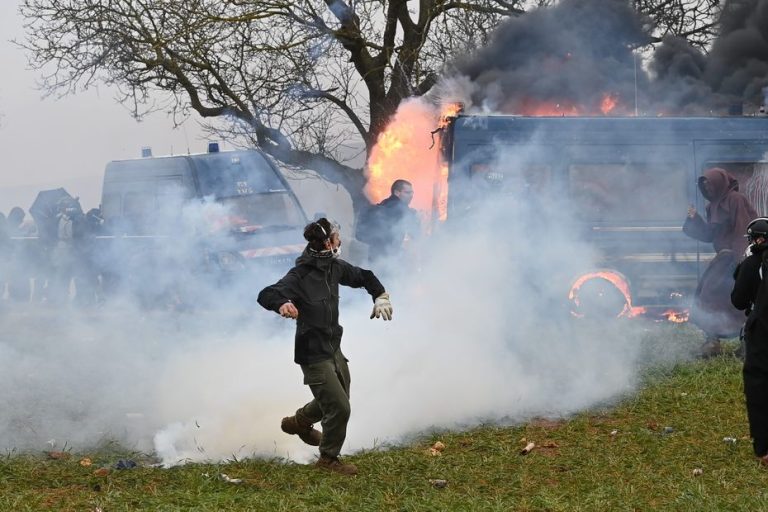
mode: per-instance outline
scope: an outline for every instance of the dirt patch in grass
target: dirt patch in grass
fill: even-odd
[[[567,422],[563,419],[556,419],[538,418],[534,418],[529,422],[529,426],[531,427],[549,431],[556,430],[562,427]]]
[[[52,488],[43,488],[36,491],[40,497],[40,503],[42,507],[48,508],[54,510],[61,510],[68,506],[71,506],[73,502],[77,501],[83,494],[92,491],[88,486],[81,484],[73,484],[60,487]]]

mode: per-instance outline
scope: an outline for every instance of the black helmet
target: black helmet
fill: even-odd
[[[747,227],[747,231],[746,236],[751,243],[755,241],[756,238],[761,237],[768,239],[768,218],[764,217],[760,217],[751,221]]]

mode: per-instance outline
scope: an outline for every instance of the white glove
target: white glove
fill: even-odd
[[[393,309],[388,293],[384,293],[375,299],[373,310],[370,317],[371,319],[376,318],[383,318],[383,320],[388,321],[392,319]]]

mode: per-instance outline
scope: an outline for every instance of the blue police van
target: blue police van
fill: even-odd
[[[622,279],[633,306],[660,307],[685,304],[694,292],[697,279],[714,256],[711,244],[700,243],[681,233],[688,205],[694,205],[703,216],[705,203],[697,188],[697,179],[707,168],[722,167],[739,180],[741,192],[746,194],[760,214],[768,215],[768,118],[759,116],[682,118],[664,117],[531,117],[500,115],[459,115],[450,119],[442,134],[442,152],[448,167],[447,220],[458,219],[492,197],[513,201],[520,197],[535,198],[539,208],[555,208],[572,217],[579,233],[600,252],[599,270],[613,274],[611,285]],[[618,304],[618,314],[629,312],[627,304]]]

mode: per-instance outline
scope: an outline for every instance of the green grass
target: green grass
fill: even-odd
[[[222,464],[191,464],[166,470],[146,465],[97,477],[93,470],[125,457],[146,461],[140,454],[117,453],[110,447],[53,461],[43,455],[7,455],[0,463],[0,510],[105,510],[263,510],[267,511],[336,510],[507,510],[592,511],[615,510],[768,510],[768,470],[759,468],[752,454],[743,402],[740,362],[729,356],[714,360],[662,367],[646,372],[641,392],[609,408],[594,410],[560,422],[542,420],[515,427],[486,426],[469,432],[429,434],[410,446],[359,453],[349,459],[361,468],[360,476],[352,478],[322,472],[312,467],[279,461],[245,460]],[[430,456],[428,448],[439,438],[447,446],[442,456]],[[518,454],[529,439],[538,445],[528,456]],[[217,478],[220,473],[244,480],[242,484],[227,483]],[[446,479],[449,485],[441,490],[431,486],[429,479]],[[78,461],[85,456],[93,458],[94,466],[82,467]],[[739,439],[734,446],[722,441],[727,435]],[[704,472],[698,477],[693,472],[697,467]]]

